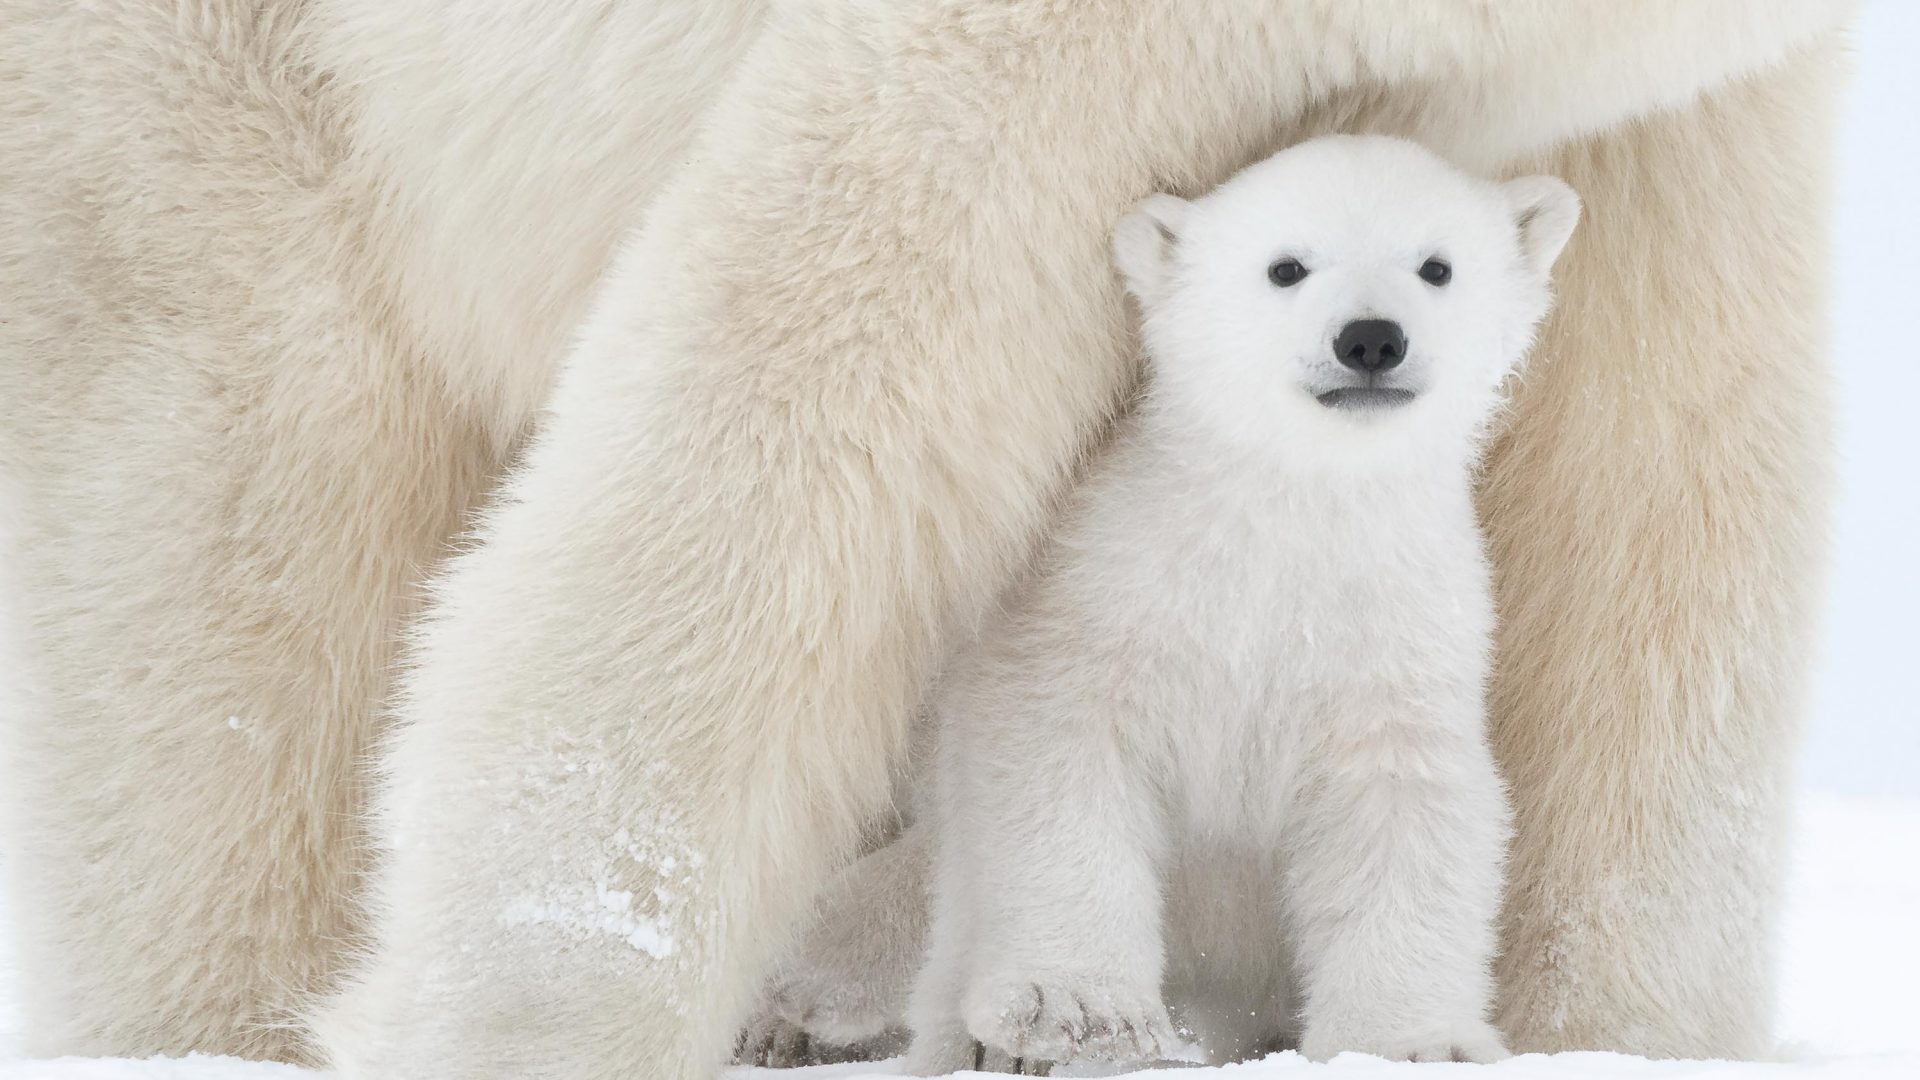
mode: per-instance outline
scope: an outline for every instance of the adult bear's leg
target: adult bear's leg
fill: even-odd
[[[261,61],[285,42],[238,24],[230,41],[204,40],[154,10],[7,21],[7,75],[18,74],[0,111],[0,465],[8,476],[6,603],[20,625],[30,695],[6,721],[8,857],[25,987],[27,1049],[36,1054],[144,1055],[204,1051],[259,1057],[299,1057],[291,1021],[302,998],[318,990],[357,928],[350,901],[362,871],[361,766],[411,590],[477,493],[487,458],[484,439],[408,362],[356,281],[356,259],[321,104],[296,71]],[[12,111],[37,95],[41,106],[23,118]]]
[[[481,19],[468,6],[407,0],[343,0],[275,8],[243,0],[75,5],[55,0],[0,0],[0,406],[9,615],[19,616],[32,695],[6,723],[8,839],[32,1052],[131,1055],[209,1051],[261,1057],[301,1057],[294,1019],[358,936],[357,888],[364,866],[364,762],[406,614],[529,415],[607,253],[663,173],[680,162],[690,115],[757,25],[758,0],[631,4],[612,14],[597,0],[504,7]],[[485,325],[450,335],[479,309]]]
[[[327,96],[289,56],[291,27],[242,2],[184,17],[165,4],[86,5],[9,3],[0,24],[0,309],[0,466],[7,478],[7,605],[21,626],[30,697],[5,724],[8,865],[19,928],[28,1050],[43,1055],[214,1052],[260,1057],[301,1056],[291,1020],[358,931],[351,903],[363,861],[361,766],[411,590],[475,497],[488,459],[483,438],[410,362],[368,288],[354,200],[339,182],[341,151]]]
[[[360,928],[353,903],[364,868],[363,772],[376,712],[421,567],[432,564],[483,480],[486,444],[475,428],[445,422],[448,402],[420,388],[355,314],[323,303],[305,313],[253,310],[243,330],[280,343],[279,367],[249,379],[203,350],[246,349],[232,325],[153,332],[111,361],[95,353],[59,374],[24,381],[48,414],[31,421],[7,513],[9,603],[21,617],[28,699],[7,723],[8,868],[18,926],[27,1051],[37,1056],[214,1053],[282,1059],[305,1057],[292,1022],[305,998],[321,989]],[[66,378],[97,360],[96,377]]]
[[[1753,1056],[1767,1051],[1779,857],[1817,586],[1828,481],[1828,377],[1824,349],[1828,157],[1836,51],[1824,48],[1776,71],[1724,89],[1695,106],[1571,148],[1550,162],[1587,200],[1584,222],[1558,272],[1561,300],[1518,392],[1515,422],[1496,450],[1482,499],[1497,570],[1501,621],[1494,729],[1519,816],[1502,970],[1504,1024],[1516,1050],[1602,1048],[1665,1056]]]
[[[699,1078],[715,1069],[758,985],[761,966],[885,794],[937,640],[975,615],[1018,563],[1080,452],[1117,403],[1130,371],[1106,234],[1119,209],[1152,186],[1152,163],[1131,142],[1182,103],[1137,101],[1111,58],[1176,49],[1126,21],[1088,12],[1088,35],[1062,32],[1076,6],[883,5],[807,5],[749,56],[699,149],[614,273],[553,400],[548,426],[475,551],[456,560],[424,637],[383,805],[393,857],[380,881],[379,951],[317,1026],[346,1077],[415,1075]],[[1251,128],[1176,157],[1216,178],[1271,133]],[[1175,121],[1168,142],[1194,139]]]

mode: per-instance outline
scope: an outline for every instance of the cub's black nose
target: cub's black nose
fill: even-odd
[[[1349,323],[1336,338],[1332,347],[1341,364],[1355,370],[1370,373],[1388,370],[1400,364],[1405,357],[1407,344],[1406,338],[1399,324],[1390,320],[1366,319]]]

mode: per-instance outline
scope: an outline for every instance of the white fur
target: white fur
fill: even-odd
[[[1505,1052],[1487,1019],[1508,810],[1484,731],[1492,621],[1489,577],[1470,496],[1480,433],[1547,304],[1546,272],[1568,234],[1579,203],[1558,181],[1532,177],[1505,188],[1466,177],[1408,142],[1335,136],[1283,150],[1190,205],[1156,197],[1120,225],[1116,251],[1142,309],[1152,372],[1145,398],[1079,492],[1039,570],[942,685],[935,766],[935,921],[915,1006],[915,1070],[934,1075],[970,1064],[972,1039],[1019,1059],[1150,1061],[1173,1048],[1161,991],[1218,1058],[1294,1040],[1316,1061],[1346,1049],[1417,1060],[1492,1060]],[[1336,335],[1358,318],[1396,320],[1408,334],[1406,361],[1375,378],[1417,392],[1411,403],[1372,410],[1328,407],[1317,395],[1361,376],[1334,362]],[[1284,255],[1311,267],[1299,285],[1277,288],[1265,271]],[[1433,256],[1451,263],[1453,280],[1437,287],[1418,275]]]
[[[1494,723],[1519,810],[1501,995],[1518,1045],[1743,1055],[1763,1047],[1777,814],[1804,650],[1822,484],[1820,173],[1841,0],[1300,0],[756,3],[746,0],[492,2],[0,0],[0,465],[20,488],[14,534],[36,708],[8,722],[11,853],[41,1051],[304,1053],[286,1018],[318,989],[337,988],[319,1040],[347,1076],[706,1076],[725,1049],[763,967],[879,802],[928,667],[1025,560],[1059,491],[1130,385],[1121,307],[1103,240],[1124,209],[1152,190],[1201,191],[1271,148],[1329,129],[1405,132],[1487,172],[1551,151],[1609,222],[1569,256],[1562,305],[1482,489],[1506,626]],[[362,767],[421,586],[487,499],[496,507],[444,575],[379,777]],[[1738,373],[1737,388],[1683,376],[1702,367]]]

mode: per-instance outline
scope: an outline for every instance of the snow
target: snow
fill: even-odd
[[[559,928],[579,941],[600,933],[622,940],[632,948],[656,959],[665,959],[673,954],[676,942],[653,921],[633,911],[634,893],[611,888],[601,880],[588,887],[565,888],[555,884],[545,896],[526,896],[511,906],[501,919],[505,925],[544,925]]]
[[[1783,928],[1781,1004],[1781,1035],[1810,1054],[1905,1054],[1914,1070],[1907,1075],[1920,1080],[1920,924],[1920,800],[1864,799],[1824,795],[1803,798]]]
[[[48,1061],[0,1063],[0,1078],[7,1080],[314,1080],[323,1074],[287,1065],[193,1055],[184,1058],[136,1060],[66,1058]]]
[[[1619,1055],[1586,1053],[1516,1058],[1497,1066],[1394,1064],[1350,1054],[1325,1067],[1313,1067],[1293,1053],[1254,1063],[1185,1073],[1195,1080],[1301,1080],[1324,1075],[1336,1080],[1438,1080],[1469,1075],[1508,1080],[1591,1080],[1627,1076],[1640,1080],[1917,1080],[1920,1076],[1920,1001],[1913,984],[1920,965],[1920,800],[1865,799],[1812,792],[1802,798],[1788,893],[1782,957],[1781,1060],[1772,1063],[1654,1062]],[[32,990],[17,985],[9,956],[0,951],[0,1080],[324,1080],[323,1074],[288,1066],[203,1057],[125,1061],[73,1059],[7,1062],[21,1027],[17,1003]],[[896,1062],[784,1071],[737,1068],[730,1080],[879,1080],[900,1075]]]

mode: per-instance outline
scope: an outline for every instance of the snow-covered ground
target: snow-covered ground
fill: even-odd
[[[1291,1053],[1221,1070],[1189,1071],[1195,1080],[1306,1080],[1323,1075],[1339,1080],[1441,1080],[1448,1076],[1484,1076],[1492,1080],[1595,1080],[1617,1076],[1643,1080],[1920,1080],[1920,817],[1920,800],[1864,800],[1821,794],[1804,797],[1795,848],[1782,955],[1781,1060],[1775,1063],[1653,1062],[1603,1053],[1520,1057],[1498,1066],[1392,1064],[1352,1055],[1337,1061],[1328,1073]],[[0,953],[0,1076],[0,1080],[321,1080],[321,1074],[288,1066],[208,1058],[126,1061],[78,1060],[6,1063],[21,1024],[16,1005],[34,989],[18,985],[8,957]],[[884,1063],[790,1071],[738,1069],[733,1080],[828,1080],[847,1076],[873,1080],[899,1074]]]

